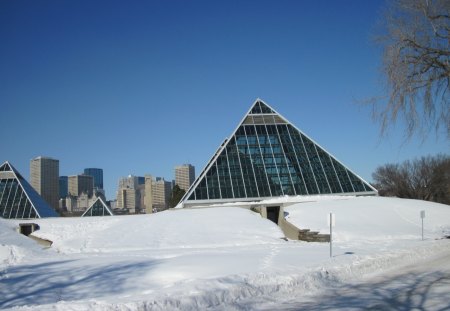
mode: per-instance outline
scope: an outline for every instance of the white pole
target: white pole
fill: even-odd
[[[425,214],[425,210],[421,210],[423,211],[420,211],[420,215],[422,222],[422,242],[424,239],[424,222]]]
[[[424,239],[424,218],[420,219],[422,220],[422,242]]]
[[[332,213],[330,213],[330,259],[332,256]]]

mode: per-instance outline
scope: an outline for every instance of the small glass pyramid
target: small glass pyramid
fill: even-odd
[[[58,215],[42,198],[34,189],[20,174],[9,162],[5,162],[0,167],[0,217],[10,219],[26,219],[46,217],[54,217]]]
[[[81,215],[81,217],[96,216],[111,216],[115,215],[113,213],[103,200],[99,197],[98,197],[96,201]]]

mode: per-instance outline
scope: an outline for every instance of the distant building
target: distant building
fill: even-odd
[[[117,208],[117,200],[109,200],[108,202],[107,200],[107,205],[109,205],[112,210]]]
[[[58,216],[54,209],[45,201],[42,198],[37,192],[22,176],[9,162],[5,162],[0,167],[0,217],[10,219],[26,219]]]
[[[85,168],[84,171],[84,175],[88,175],[93,177],[94,185],[94,189],[104,189],[103,186],[103,169],[97,168]]]
[[[74,213],[83,212],[87,210],[98,198],[100,198],[104,199],[104,197],[102,196],[98,196],[94,194],[93,196],[88,196],[88,194],[84,192],[77,196],[69,195],[65,198],[60,200],[60,208],[70,213]]]
[[[139,176],[137,176],[137,181],[139,185],[144,185],[145,183],[145,177]]]
[[[57,209],[59,206],[59,160],[47,157],[39,157],[35,158],[30,161],[30,184],[36,191],[52,208]]]
[[[121,178],[119,181],[119,185],[117,193],[117,209],[128,209],[131,214],[138,213],[142,213],[145,209],[144,203],[145,197],[145,177],[135,176],[130,175],[127,177]]]
[[[153,188],[152,183],[153,185],[153,180],[151,175],[145,175],[145,182],[144,187],[145,191],[144,192],[144,200],[145,214],[149,214],[153,212]]]
[[[135,189],[139,187],[137,186],[140,185],[145,184],[145,177],[144,177],[129,175],[129,176],[121,178],[119,181],[119,188],[131,188]]]
[[[60,199],[68,196],[68,176],[60,176],[59,179],[59,195]]]
[[[159,211],[167,209],[171,193],[172,183],[168,181],[165,181],[164,178],[155,178],[157,179],[152,182],[152,198],[153,208],[155,211]]]
[[[145,175],[145,177],[135,176],[130,175],[127,177],[119,179],[119,187],[117,193],[117,203],[114,212],[116,214],[116,209],[121,210],[125,209],[129,211],[130,214],[139,213],[151,213],[154,211],[159,211],[167,209],[172,189],[172,183],[163,179],[165,178],[159,177],[154,178],[150,175]]]
[[[182,189],[186,191],[188,190],[191,185],[195,180],[195,167],[190,164],[184,164],[175,167],[175,184],[176,184]]]
[[[138,209],[139,211],[138,201],[139,203],[139,198],[137,198],[137,190],[133,188],[122,188],[118,190],[117,197],[117,208],[124,209],[128,209],[131,213],[135,214]]]
[[[94,193],[94,181],[92,176],[86,175],[73,175],[68,177],[68,191],[69,195],[78,197],[79,196],[83,193],[87,194],[88,197],[92,197]]]

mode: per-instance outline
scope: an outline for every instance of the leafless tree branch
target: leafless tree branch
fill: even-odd
[[[383,17],[385,26],[382,34],[377,41],[384,48],[382,71],[385,77],[386,85],[386,99],[369,100],[373,108],[374,119],[380,123],[382,135],[386,133],[389,127],[401,119],[405,122],[406,130],[405,136],[409,139],[415,134],[420,134],[424,138],[434,129],[438,135],[440,129],[445,129],[446,137],[450,139],[450,37],[450,0],[392,0]]]

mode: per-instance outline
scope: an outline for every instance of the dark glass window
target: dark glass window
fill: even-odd
[[[335,169],[344,193],[349,193],[354,192],[351,182],[347,173],[347,171],[343,165],[342,165],[333,158],[331,158],[331,160]]]
[[[302,135],[302,140],[305,146],[309,161],[311,165],[319,190],[320,194],[331,193],[326,176],[319,157],[316,150],[314,143],[306,137],[307,136]]]
[[[331,188],[331,192],[334,193],[341,193],[343,192],[339,182],[338,177],[335,171],[334,167],[328,154],[323,150],[320,147],[316,146],[317,152],[321,161],[323,168],[327,178],[329,184]]]
[[[264,113],[274,113],[269,107],[262,102],[258,102],[260,106],[261,112]]]
[[[251,114],[261,114],[261,111],[260,102],[257,102],[254,106],[251,111]]]
[[[300,133],[295,130],[291,125],[288,125],[288,129],[292,139],[297,157],[307,189],[309,195],[315,194],[319,194],[319,192],[311,165],[309,161],[309,157],[302,140]],[[298,177],[301,178],[301,176]]]

